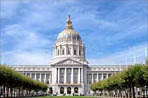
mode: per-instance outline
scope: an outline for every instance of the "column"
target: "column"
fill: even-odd
[[[108,77],[108,72],[106,75],[106,80]]]
[[[81,72],[82,74],[82,68],[80,68],[80,84],[82,81],[82,77]]]
[[[58,67],[56,70],[56,83],[58,83]]]
[[[67,83],[67,78],[66,80],[67,76],[67,68],[65,68],[65,73],[64,71],[65,76],[64,79],[64,83]]]
[[[80,48],[78,44],[77,48],[78,50],[76,51],[78,56],[79,56],[79,47]]]
[[[51,74],[50,76],[51,72],[49,75],[49,79],[48,80],[50,85],[51,81]]]
[[[45,84],[47,79],[46,76],[46,72],[44,78],[44,82]]]
[[[52,83],[52,73],[50,73],[50,83]]]
[[[98,72],[97,75],[97,81],[99,81],[98,76]]]
[[[71,55],[74,55],[74,45],[72,45],[71,51]]]
[[[73,83],[73,68],[71,68],[71,83]]]
[[[78,68],[78,83],[80,83],[80,68]]]
[[[37,77],[36,76],[36,72],[35,75],[35,79],[34,77],[35,81]]]
[[[102,75],[101,80],[103,80],[103,72]]]
[[[94,82],[93,77],[93,72],[92,75],[92,84]]]
[[[31,75],[32,75],[31,72],[29,77],[32,78]]]
[[[85,82],[84,81],[83,74],[83,68],[81,68],[81,83]]]
[[[41,72],[40,74],[40,82],[41,80]]]
[[[58,68],[58,83],[60,83],[60,68]]]

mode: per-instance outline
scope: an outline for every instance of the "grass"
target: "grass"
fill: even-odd
[[[50,96],[46,97],[31,97],[34,98],[97,98],[99,97],[91,96]]]

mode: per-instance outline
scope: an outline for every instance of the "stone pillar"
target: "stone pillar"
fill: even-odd
[[[65,76],[64,79],[64,83],[67,83],[67,78],[66,80],[67,76],[67,68],[65,68],[65,73],[64,71]]]
[[[52,85],[52,73],[50,73],[50,82]]]
[[[58,83],[58,67],[56,70],[56,83]]]
[[[102,75],[101,80],[103,80],[103,72]]]
[[[58,83],[60,83],[60,68],[58,68]]]
[[[40,74],[40,82],[41,80],[41,72]]]
[[[32,78],[31,74],[32,76],[31,72],[29,77]]]
[[[61,52],[59,53],[61,57],[62,53],[62,48],[61,50],[62,46],[60,45],[59,51]]]
[[[74,55],[74,45],[72,45],[71,51],[71,55]]]
[[[94,80],[93,76],[93,72],[92,75],[92,83],[94,82],[93,78]]]
[[[106,75],[106,80],[108,77],[108,72]]]
[[[71,83],[73,83],[73,68],[71,68]]]
[[[77,46],[78,51],[77,49],[77,54],[79,57],[79,48],[81,47]]]
[[[80,83],[80,68],[78,68],[78,83]]]
[[[49,73],[49,79],[48,80],[50,85],[51,81],[51,75]]]
[[[81,68],[81,79],[82,83],[81,81],[82,84],[84,82],[84,78],[83,75],[84,77],[83,72],[83,68]]]
[[[46,76],[46,72],[44,78],[44,82],[45,84],[47,79]]]
[[[35,74],[35,78],[34,78],[36,81],[37,77],[36,73],[33,74]]]
[[[97,81],[99,81],[98,76],[98,72],[97,75]]]

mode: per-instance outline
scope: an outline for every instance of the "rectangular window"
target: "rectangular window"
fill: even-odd
[[[78,68],[74,68],[74,81],[72,82],[77,83],[78,83]]]
[[[67,71],[66,75],[67,73],[66,77],[67,75],[66,80],[67,78],[66,83],[70,83],[71,81],[71,69],[69,68],[68,67]]]
[[[74,55],[76,55],[76,50],[74,50]]]
[[[60,70],[60,83],[64,83],[64,69],[62,67]]]

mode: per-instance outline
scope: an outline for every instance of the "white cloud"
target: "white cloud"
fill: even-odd
[[[108,55],[104,57],[100,58],[95,58],[97,59],[91,58],[88,59],[88,60],[90,63],[90,65],[94,65],[92,64],[97,65],[97,64],[100,65],[125,65],[127,60],[127,64],[134,64],[134,55],[136,59],[136,63],[141,63],[139,64],[143,63],[141,64],[145,63],[145,46],[146,48],[147,44],[141,44],[143,45],[139,45],[134,47],[130,47],[125,50],[117,52],[114,54]]]
[[[1,61],[1,63],[11,65],[48,65],[51,58],[51,54],[46,51],[43,50],[41,51],[26,52],[24,51],[15,51],[5,52],[3,55],[5,56],[2,56]]]
[[[2,0],[0,1],[1,5],[0,3],[1,7],[1,13],[0,11],[1,15],[0,13],[1,17],[2,18],[12,18],[13,15],[16,14],[16,10],[18,7],[20,3],[21,2],[16,2],[12,0]]]
[[[12,23],[7,23],[3,29],[4,37],[3,37],[5,45],[9,46],[14,47],[13,50],[9,49],[9,51],[5,51],[6,54],[10,54],[3,58],[13,58],[16,64],[35,64],[35,62],[41,64],[47,63],[47,54],[44,53],[44,49],[51,47],[52,45],[51,39],[48,39],[47,36],[55,36],[57,32],[52,32],[55,30],[60,30],[64,27],[67,15],[69,9],[73,19],[72,20],[74,24],[78,29],[82,29],[83,36],[81,37],[86,39],[86,45],[90,46],[88,43],[95,40],[97,46],[93,47],[88,47],[87,49],[91,50],[96,47],[102,48],[106,48],[108,46],[121,44],[120,41],[124,41],[129,38],[131,39],[136,37],[138,39],[142,38],[145,34],[146,26],[141,19],[144,11],[142,11],[136,12],[135,8],[141,10],[141,6],[138,1],[136,2],[124,2],[117,4],[113,10],[108,8],[106,5],[107,3],[102,0],[100,1],[105,3],[101,3],[97,1],[98,5],[93,5],[85,3],[78,3],[77,0],[65,0],[64,2],[61,0],[49,1],[42,2],[38,0],[34,3],[35,2],[28,0],[29,1],[24,1],[19,2],[19,0],[14,1],[8,0],[2,0],[2,18],[10,18]],[[120,52],[105,57],[100,59],[90,59],[90,62],[97,64],[117,64],[125,62],[125,56],[130,57],[129,62],[132,62],[132,54],[130,55],[125,55],[126,53],[131,54],[126,50],[119,50]],[[86,32],[83,32],[83,29],[87,29],[90,33],[86,35]],[[133,49],[136,53],[140,48]],[[11,41],[17,41],[11,45],[10,45]],[[139,52],[138,57],[143,52]],[[93,55],[96,51],[92,51]],[[36,60],[40,61],[42,62],[36,62]],[[106,34],[105,33],[105,31],[109,32]],[[29,52],[26,50],[32,50]],[[100,55],[100,53],[94,55]],[[48,50],[45,52],[48,53]],[[140,21],[136,20],[140,19]],[[49,54],[49,58],[51,57]],[[28,58],[31,57],[31,59]],[[48,31],[45,30],[50,30]],[[47,33],[49,34],[44,34]]]

